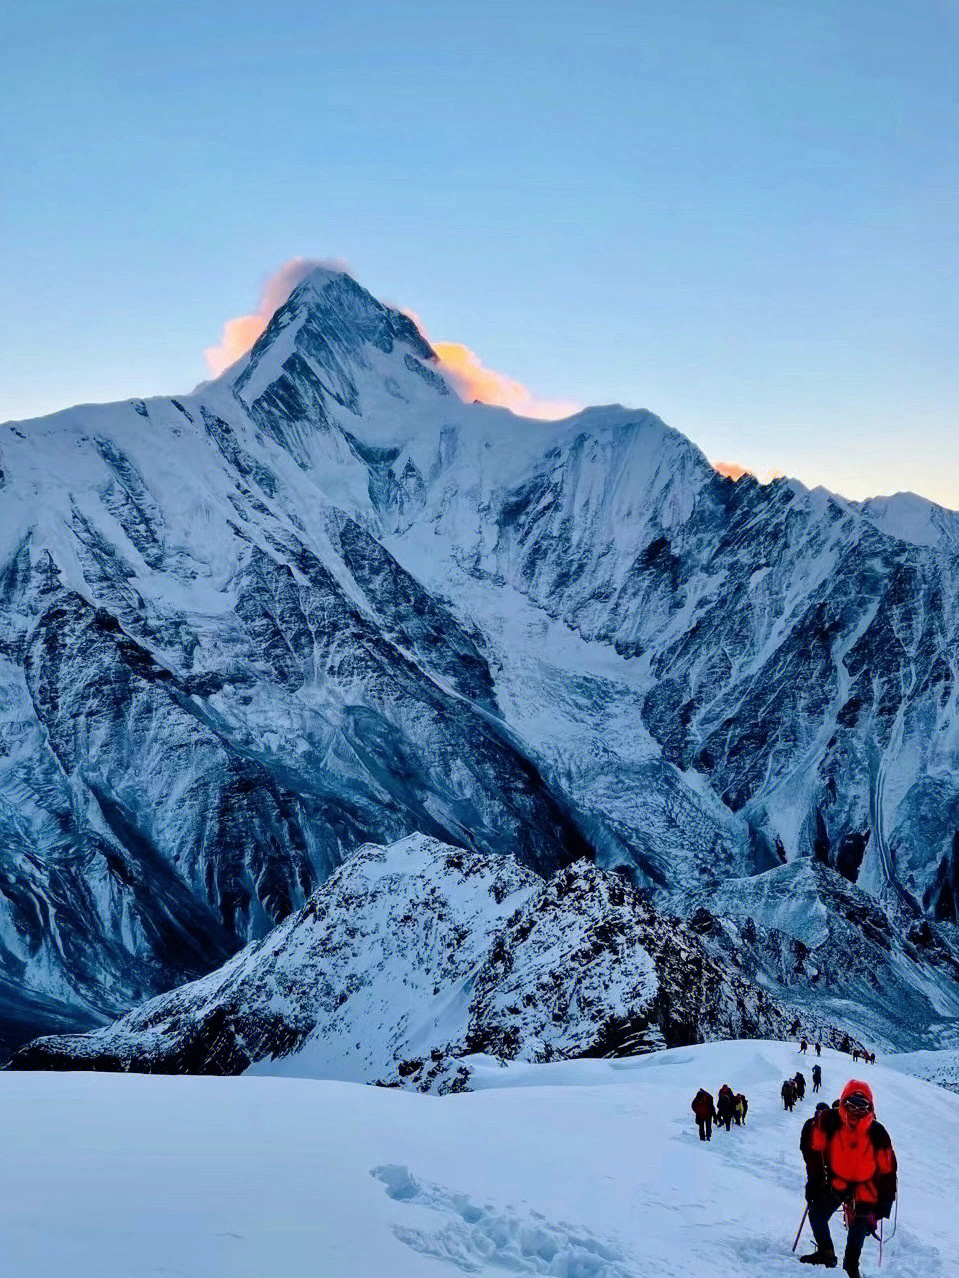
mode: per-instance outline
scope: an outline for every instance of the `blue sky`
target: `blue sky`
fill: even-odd
[[[291,256],[340,257],[375,295],[417,311],[432,337],[459,342],[542,397],[584,403],[617,401],[653,409],[696,441],[710,457],[793,474],[855,496],[908,488],[959,508],[957,333],[957,8],[953,0],[759,2],[515,3],[184,3],[4,0],[0,23],[0,419],[30,416],[81,401],[186,390],[206,375],[203,355],[228,318],[254,310],[265,277]]]

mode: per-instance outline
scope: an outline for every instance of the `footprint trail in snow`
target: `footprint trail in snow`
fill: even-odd
[[[436,1230],[393,1225],[394,1236],[417,1252],[448,1262],[466,1273],[477,1273],[492,1265],[514,1273],[550,1275],[554,1278],[637,1278],[638,1271],[628,1265],[621,1249],[597,1238],[588,1231],[563,1222],[550,1224],[537,1212],[520,1213],[476,1204],[467,1195],[417,1181],[406,1166],[390,1164],[374,1168],[370,1173],[384,1184],[389,1198],[433,1210],[446,1219]]]

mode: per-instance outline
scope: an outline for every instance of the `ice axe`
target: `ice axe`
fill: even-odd
[[[807,1203],[802,1216],[799,1227],[795,1236],[792,1246],[792,1251],[795,1252],[808,1215],[809,1207]]]

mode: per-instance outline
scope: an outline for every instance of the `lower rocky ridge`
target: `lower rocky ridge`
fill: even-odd
[[[468,1087],[471,1055],[537,1062],[573,1057],[622,1055],[721,1038],[786,1038],[808,1020],[738,973],[729,958],[711,952],[691,926],[661,913],[622,876],[581,860],[545,880],[510,857],[485,857],[418,834],[386,847],[367,844],[337,870],[301,909],[211,974],[149,1001],[106,1028],[91,1033],[40,1037],[16,1053],[11,1069],[83,1069],[162,1073],[238,1074],[246,1071],[340,1078],[437,1091]],[[840,1030],[824,1029],[823,1041],[841,1043]]]

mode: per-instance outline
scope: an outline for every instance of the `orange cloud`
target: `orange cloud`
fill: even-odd
[[[313,259],[294,257],[286,262],[268,278],[263,287],[258,308],[254,313],[233,318],[225,322],[219,344],[205,349],[204,354],[208,367],[217,376],[226,370],[250,349],[265,329],[273,315],[287,300],[294,289],[315,269],[319,267],[340,271],[348,270],[346,263],[337,259]]]
[[[486,367],[474,352],[462,344],[449,342],[433,342],[442,370],[461,397],[469,403],[477,399],[484,403],[506,407],[519,415],[547,419],[556,419],[568,416],[578,410],[580,406],[572,402],[539,399],[526,387],[508,376]]]
[[[769,467],[761,475],[756,472],[737,463],[725,461],[716,461],[711,463],[714,469],[722,475],[731,479],[736,482],[745,476],[750,476],[762,484],[766,484],[777,478],[782,476],[783,472]]]
[[[720,474],[736,482],[744,476],[748,476],[755,477],[752,471],[734,462],[720,461],[716,461],[712,463],[714,469]]]
[[[553,420],[568,416],[581,410],[582,406],[572,401],[546,400],[538,398],[527,387],[503,374],[486,367],[477,354],[463,344],[432,340],[419,314],[408,307],[397,307],[401,312],[411,319],[425,339],[430,343],[440,362],[440,369],[461,398],[467,402],[477,401],[507,408],[522,416]]]

